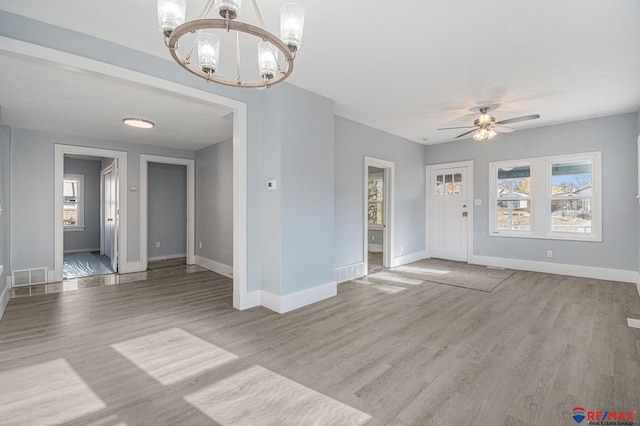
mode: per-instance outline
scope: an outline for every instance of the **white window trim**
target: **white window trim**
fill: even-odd
[[[71,232],[83,231],[85,230],[84,217],[84,212],[85,208],[84,203],[85,199],[84,188],[85,190],[84,181],[84,175],[76,174],[64,174],[64,180],[75,180],[78,182],[77,197],[77,206],[78,221],[76,225],[64,225],[64,231],[66,232],[73,231]]]
[[[493,162],[489,162],[489,236],[496,237],[507,237],[598,242],[602,242],[602,175],[601,152],[587,152],[581,153]],[[551,215],[547,214],[551,208],[551,168],[553,163],[568,162],[577,162],[586,160],[592,161],[593,171],[592,195],[594,202],[592,224],[592,233],[585,234],[551,231]],[[496,225],[496,206],[498,199],[496,192],[497,170],[502,167],[513,167],[531,165],[531,231],[507,230],[497,230]]]

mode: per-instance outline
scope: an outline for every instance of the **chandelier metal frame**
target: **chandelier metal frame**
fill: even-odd
[[[173,59],[182,67],[191,73],[208,81],[234,87],[249,87],[253,88],[268,87],[283,81],[290,76],[293,70],[293,65],[297,50],[294,46],[289,46],[274,34],[266,30],[259,10],[255,0],[252,0],[253,6],[261,27],[237,20],[237,16],[228,12],[223,18],[205,18],[212,8],[213,0],[209,0],[201,12],[199,19],[184,22],[173,29],[168,36],[165,32],[165,44],[168,48]],[[236,80],[219,76],[212,72],[201,69],[197,62],[192,64],[191,57],[194,53],[199,34],[204,30],[219,30],[234,31],[238,33],[236,37],[236,61],[237,71]],[[274,59],[277,65],[278,72],[270,78],[264,77],[258,80],[242,80],[240,73],[240,48],[239,33],[248,34],[271,44]],[[187,54],[183,56],[178,49],[181,38],[186,35],[196,33],[196,36]],[[281,52],[286,62],[286,68],[281,67],[277,59],[277,50]]]

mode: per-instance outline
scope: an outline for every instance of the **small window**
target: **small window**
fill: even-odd
[[[63,183],[63,222],[65,229],[84,229],[84,175],[65,175]]]
[[[437,175],[435,185],[435,196],[458,195],[461,193],[462,187],[462,173],[454,173],[456,174]]]

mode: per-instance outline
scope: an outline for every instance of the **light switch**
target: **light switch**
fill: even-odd
[[[276,179],[269,179],[267,182],[267,189],[270,190],[276,190]]]
[[[474,201],[474,205],[477,206],[481,206],[482,204],[482,199],[475,199]]]
[[[137,186],[129,186],[129,191],[133,192],[137,192],[139,189],[139,187]]]

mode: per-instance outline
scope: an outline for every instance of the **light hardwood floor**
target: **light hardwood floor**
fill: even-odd
[[[466,425],[572,425],[572,409],[631,411],[640,409],[640,329],[628,327],[626,318],[640,318],[640,300],[635,285],[528,272],[516,272],[490,293],[433,283],[407,284],[366,279],[340,284],[337,297],[280,316],[262,307],[240,312],[232,308],[232,282],[227,277],[181,265],[167,265],[131,283],[83,288],[75,291],[11,299],[0,325],[0,424],[145,425],[271,424]]]

